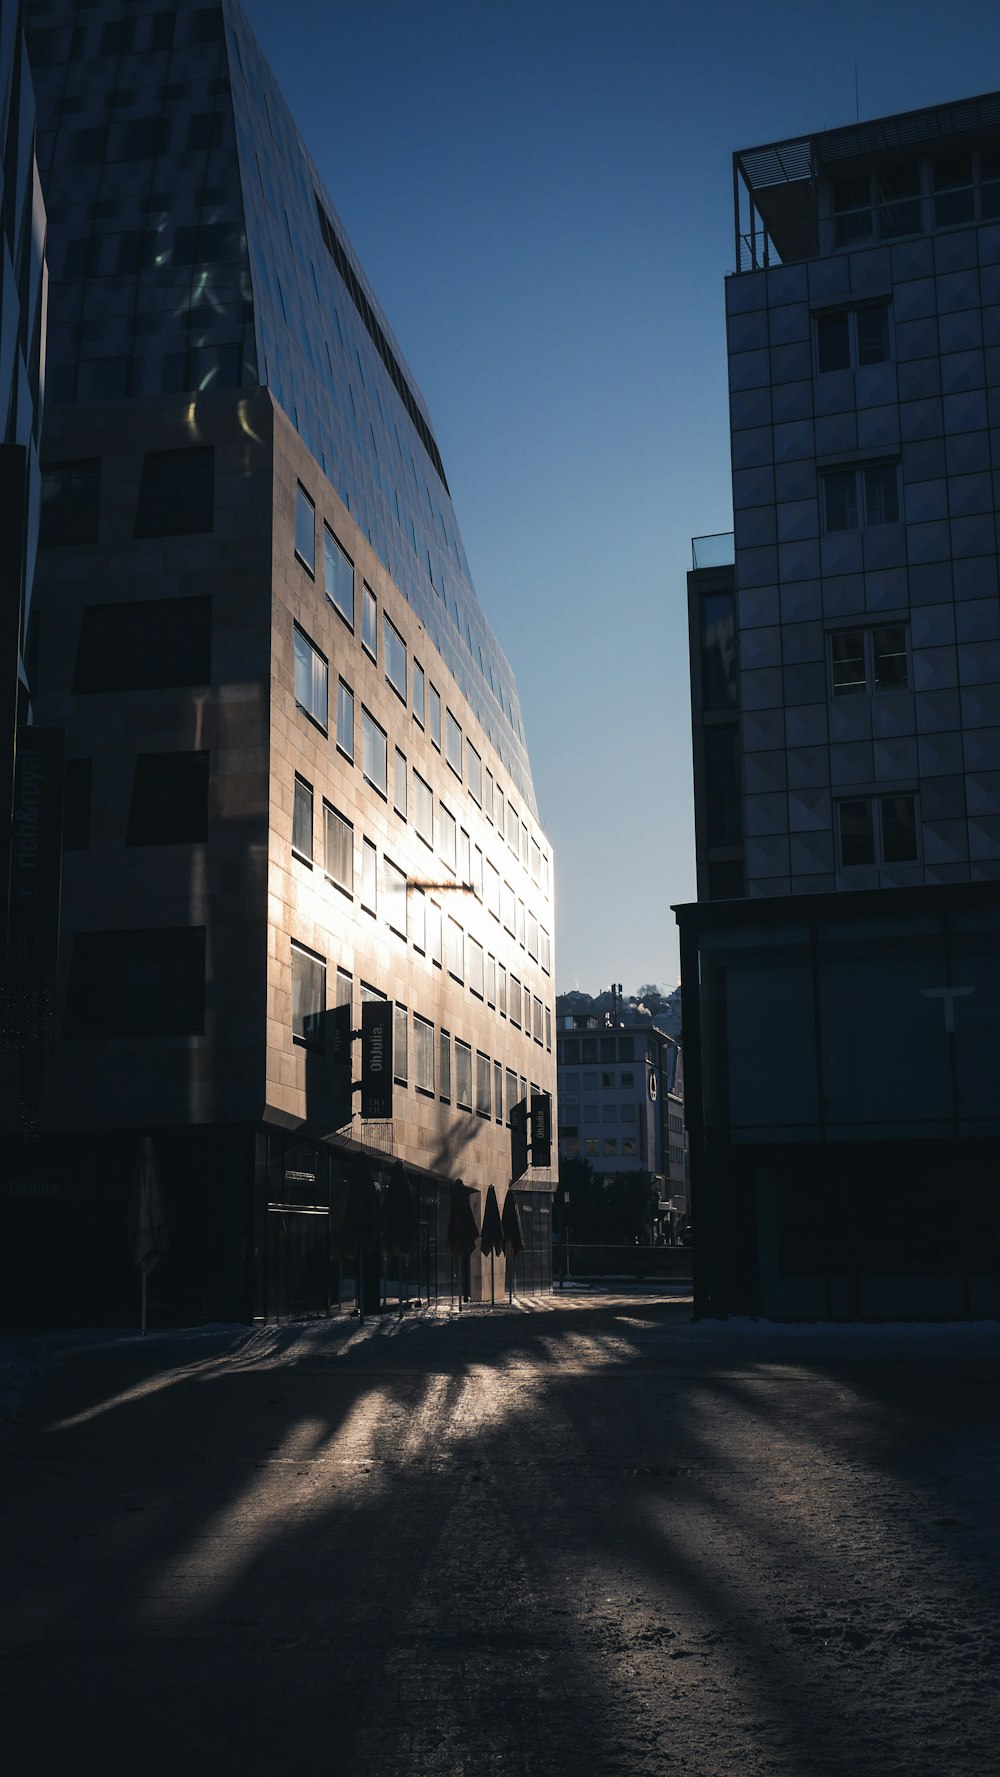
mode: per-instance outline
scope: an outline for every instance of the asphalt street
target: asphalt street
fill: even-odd
[[[94,1336],[41,1370],[1,1433],[3,1558],[0,1623],[5,1768],[21,1777],[96,1771],[105,1777],[325,1771],[349,1777],[688,1773],[692,1777],[980,1777],[1000,1769],[997,1675],[1000,1670],[1000,1328],[772,1329],[747,1323],[691,1324],[688,1301],[592,1288],[517,1309],[124,1340]]]

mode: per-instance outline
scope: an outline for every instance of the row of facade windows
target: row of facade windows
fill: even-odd
[[[947,227],[1000,218],[1000,146],[984,145],[974,149],[952,149],[928,158],[912,158],[832,181],[831,194],[835,246],[842,247],[869,240],[890,240]]]
[[[443,705],[440,693],[415,655],[410,663],[407,644],[386,612],[382,611],[381,650],[386,680],[456,776],[468,789],[471,798],[548,899],[549,893],[549,857],[492,774],[451,710]],[[357,634],[355,563],[330,526],[322,521],[323,583],[328,599],[352,634]],[[317,571],[317,517],[313,498],[301,484],[297,484],[294,548],[297,559],[313,579]],[[367,655],[376,665],[379,659],[380,633],[377,597],[362,578],[360,642]],[[306,702],[301,704],[325,729],[328,721]],[[316,687],[315,702],[325,708],[321,686]],[[325,658],[312,642],[308,644],[325,664]]]
[[[357,851],[354,824],[324,798],[322,806],[322,858],[313,855],[314,801],[312,788],[303,777],[296,776],[293,821],[293,850],[299,861],[310,868],[321,863],[328,881],[352,901],[357,896],[361,909],[374,918],[381,916],[391,933],[461,985],[467,985],[471,994],[549,1051],[552,1044],[552,1009],[453,916],[445,914],[439,903],[384,854],[380,862],[375,843],[363,835]],[[529,934],[522,923],[520,940],[532,961],[540,962],[537,923]],[[550,968],[547,934],[543,968]]]
[[[135,539],[210,533],[214,527],[214,447],[203,447],[147,452],[143,459],[133,533]],[[99,458],[47,464],[42,468],[39,547],[95,545],[100,540],[101,466]]]
[[[558,1062],[560,1067],[585,1065],[589,1063],[624,1061],[630,1062],[646,1060],[655,1063],[657,1059],[657,1046],[642,1036],[624,1034],[616,1036],[598,1035],[566,1036],[560,1035],[558,1039]]]
[[[460,827],[452,810],[439,798],[436,811],[431,787],[396,745],[392,750],[391,797],[395,814],[409,823],[429,850],[435,850],[460,887],[467,887],[505,929],[551,972],[551,935],[479,846],[474,844],[466,827]],[[329,731],[329,662],[297,624],[294,630],[294,687],[297,706],[327,735]],[[360,710],[361,764],[364,779],[386,802],[390,797],[389,739],[385,730],[363,703]],[[355,698],[353,689],[344,678],[338,676],[335,736],[338,753],[350,763],[355,763]],[[313,788],[302,776],[296,778],[299,809],[293,820],[299,835],[292,843],[301,856],[312,861],[312,819],[308,807]]]
[[[510,1108],[528,1093],[528,1079],[417,1012],[396,1001],[393,1006],[393,1075],[395,1084],[413,1088],[416,1093],[494,1120],[499,1124],[510,1121]],[[327,964],[324,958],[293,940],[291,944],[292,1004],[293,1038],[300,1046],[322,1052],[325,1042],[327,995]],[[336,969],[335,1004],[353,1006],[354,981],[347,971]],[[366,983],[360,983],[360,1001],[386,997]],[[531,1097],[542,1096],[538,1085],[531,1081]]]
[[[577,1158],[582,1156],[590,1159],[598,1157],[620,1157],[640,1160],[643,1155],[640,1143],[636,1137],[629,1136],[617,1137],[589,1137],[565,1136],[559,1140],[559,1155],[564,1158]]]
[[[604,1090],[635,1090],[636,1075],[634,1070],[630,1069],[619,1072],[603,1071],[599,1075],[595,1072],[585,1072],[582,1076],[575,1072],[560,1072],[560,1083],[562,1088],[568,1092],[578,1092],[581,1088],[586,1091]]]

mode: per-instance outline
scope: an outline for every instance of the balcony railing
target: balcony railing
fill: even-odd
[[[692,538],[692,550],[693,566],[695,570],[733,565],[735,561],[734,532],[726,532]]]

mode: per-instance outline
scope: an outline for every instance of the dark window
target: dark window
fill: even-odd
[[[975,213],[972,154],[967,150],[936,157],[932,162],[932,185],[934,193],[934,210],[935,226],[942,227],[973,221]]]
[[[878,170],[874,173],[875,196],[878,208],[878,233],[880,239],[889,239],[921,232],[920,175],[919,162],[915,161],[904,165]]]
[[[126,841],[129,846],[204,842],[207,838],[209,755],[207,751],[140,754],[136,762]]]
[[[313,787],[303,778],[296,773],[294,783],[294,791],[292,847],[303,859],[311,861],[313,856]]]
[[[92,778],[92,763],[90,759],[67,759],[64,768],[63,829],[63,850],[88,849],[90,841]]]
[[[326,963],[322,958],[293,941],[291,946],[292,1021],[293,1039],[307,1047],[323,1050],[324,1042],[324,1018],[326,999]]]
[[[874,798],[860,798],[841,801],[838,806],[841,860],[843,867],[882,864],[888,865],[916,861],[918,854],[915,798],[912,793]]]
[[[707,867],[707,888],[709,900],[720,900],[743,897],[744,893],[743,864],[741,860],[710,862]]]
[[[211,600],[207,598],[181,598],[88,606],[83,612],[73,685],[74,693],[156,689],[209,683],[211,678]]]
[[[63,1035],[69,1038],[131,1037],[202,1034],[204,1027],[205,993],[205,931],[203,927],[80,932],[74,936]]]
[[[899,508],[898,463],[882,463],[864,467],[833,471],[821,474],[824,509],[824,528],[829,533],[899,522]]]
[[[108,130],[106,126],[95,126],[69,131],[68,139],[60,142],[60,158],[69,166],[102,162],[106,159]]]
[[[144,460],[134,535],[138,538],[157,537],[211,532],[214,524],[214,448],[208,446],[195,448],[147,453]]]
[[[723,846],[739,844],[742,838],[742,798],[740,782],[738,732],[736,724],[704,728],[705,793],[706,811],[706,841],[709,846]]]
[[[326,733],[328,718],[328,664],[325,658],[296,624],[294,628],[294,693],[297,706],[307,713]]]
[[[855,315],[855,338],[857,363],[859,367],[887,361],[889,354],[888,308],[883,304],[856,310]]]
[[[871,633],[873,687],[877,692],[908,688],[907,634],[905,625],[889,625],[876,628]]]
[[[737,680],[734,601],[732,593],[703,595],[698,604],[701,638],[702,706],[709,711],[735,708],[737,701]]]
[[[821,373],[851,368],[849,312],[845,310],[834,313],[818,316],[816,322],[818,368]]]
[[[100,463],[97,459],[44,466],[41,473],[41,507],[39,545],[45,547],[97,543],[99,535]]]
[[[221,113],[208,113],[197,115],[191,118],[188,130],[188,151],[201,151],[215,149],[221,143],[223,128],[223,117]]]
[[[865,638],[863,629],[838,631],[830,637],[832,684],[834,696],[867,691]]]
[[[299,484],[297,488],[294,547],[295,553],[312,575],[315,568],[315,506],[311,498]]]
[[[169,137],[169,120],[160,117],[123,120],[112,125],[109,134],[108,158],[110,162],[126,161],[135,162],[150,159],[164,152],[168,145]]]

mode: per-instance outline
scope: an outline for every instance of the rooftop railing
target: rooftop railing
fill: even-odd
[[[734,532],[726,532],[692,538],[692,557],[694,569],[717,568],[735,564]]]

